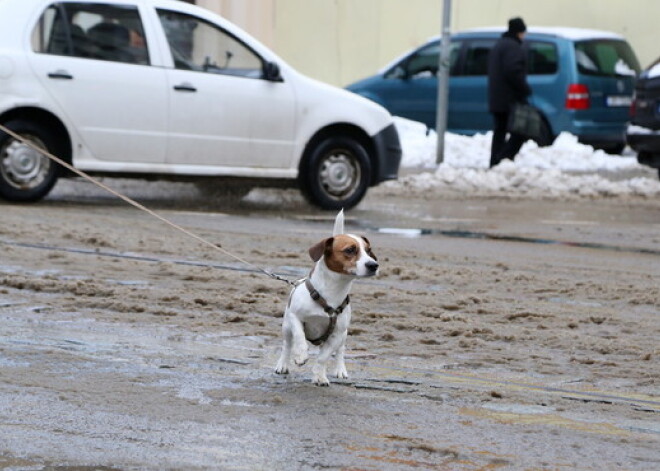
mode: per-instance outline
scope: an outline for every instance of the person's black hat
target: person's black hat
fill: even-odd
[[[520,33],[525,32],[527,28],[522,18],[518,17],[509,20],[508,25],[508,32],[516,34]]]

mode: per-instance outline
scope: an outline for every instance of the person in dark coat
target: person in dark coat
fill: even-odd
[[[510,135],[507,141],[507,124],[512,106],[515,102],[526,103],[532,91],[527,81],[526,62],[526,54],[522,46],[522,42],[526,32],[526,26],[522,18],[511,18],[508,23],[508,29],[496,43],[489,54],[488,73],[489,110],[494,116],[494,129],[491,150],[490,168],[496,165],[503,159],[513,159],[526,139],[522,136],[515,134]]]

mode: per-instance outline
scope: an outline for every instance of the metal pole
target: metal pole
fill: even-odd
[[[438,83],[436,118],[437,147],[436,154],[436,163],[439,164],[444,161],[444,140],[447,123],[449,84],[450,48],[451,0],[444,0],[443,9],[441,45],[439,55],[439,66],[437,75]]]

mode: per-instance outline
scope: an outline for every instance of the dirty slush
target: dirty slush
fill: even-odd
[[[280,328],[289,286],[248,270],[187,238],[174,234],[136,211],[114,203],[96,206],[52,201],[32,206],[1,204],[0,336],[0,469],[498,469],[555,468],[602,469],[656,469],[660,466],[658,314],[660,307],[657,255],[607,253],[595,259],[589,249],[511,247],[505,243],[446,239],[437,244],[424,240],[368,235],[380,257],[382,276],[353,286],[354,312],[347,344],[348,380],[335,380],[329,389],[310,384],[308,365],[283,378],[272,372],[281,346]],[[161,211],[208,239],[266,267],[303,276],[310,264],[306,249],[331,228],[331,221],[293,228],[271,213],[270,227],[255,227],[246,216],[208,212],[201,223],[186,211]]]

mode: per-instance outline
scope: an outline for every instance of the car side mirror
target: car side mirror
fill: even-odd
[[[263,78],[266,80],[276,82],[282,82],[283,80],[281,75],[279,66],[274,62],[269,61],[264,64],[263,71]]]

